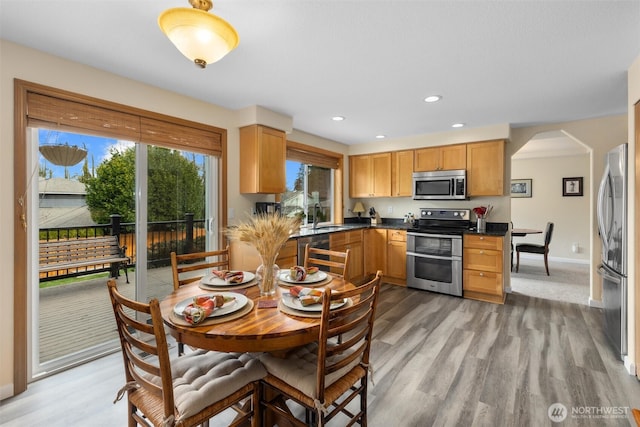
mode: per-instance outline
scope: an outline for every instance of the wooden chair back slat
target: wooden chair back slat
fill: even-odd
[[[174,289],[178,289],[181,286],[200,280],[208,270],[228,270],[230,263],[230,255],[229,246],[222,250],[201,252],[177,255],[174,251],[171,254],[171,259]],[[187,275],[185,274],[193,272],[201,270],[203,274],[197,275]]]
[[[326,375],[340,370],[358,360],[360,365],[367,369],[376,309],[382,275],[382,271],[378,271],[375,277],[368,282],[354,289],[342,292],[333,292],[328,288],[324,291],[323,304],[319,339],[317,377],[317,395],[320,402],[324,401],[325,381]],[[351,306],[347,305],[331,310],[331,304],[337,302],[344,301],[345,298],[350,298],[352,302]]]
[[[118,291],[115,280],[111,279],[108,282],[108,287],[124,357],[125,374],[128,382],[135,381],[146,390],[155,395],[162,396],[165,420],[174,415],[174,400],[171,369],[166,338],[158,300],[154,298],[147,304],[128,299]],[[159,385],[153,384],[142,372],[148,373],[160,377]],[[153,361],[147,360],[142,356],[141,351],[157,356]],[[151,324],[138,320],[150,316]],[[134,335],[146,335],[145,339]],[[148,336],[151,340],[145,341]]]
[[[313,266],[321,267],[324,266],[329,267],[332,273],[344,278],[347,278],[348,271],[350,250],[348,249],[344,252],[318,248],[312,247],[308,244],[305,247],[305,252],[304,267],[307,268]]]

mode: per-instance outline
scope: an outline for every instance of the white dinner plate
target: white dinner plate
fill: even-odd
[[[326,279],[328,276],[326,272],[320,270],[315,273],[307,274],[304,280],[300,281],[296,280],[290,276],[288,268],[286,271],[281,271],[279,279],[288,283],[301,284],[305,284],[316,283]]]
[[[234,297],[236,300],[225,303],[222,307],[217,308],[207,317],[216,317],[221,316],[235,312],[243,308],[248,302],[247,297],[239,293],[227,292],[217,292],[216,294],[220,294],[226,297]],[[174,307],[174,312],[176,315],[183,316],[183,312],[186,307],[194,301],[194,296],[177,303]],[[213,294],[201,294],[200,296],[212,296]]]
[[[201,282],[202,284],[210,286],[221,287],[230,286],[228,287],[244,284],[249,282],[255,278],[255,274],[247,271],[243,271],[243,278],[242,282],[238,283],[230,283],[223,279],[216,276],[216,275],[212,274],[202,277]]]
[[[292,296],[289,292],[284,292],[282,295],[282,300],[283,304],[290,308],[301,311],[318,312],[322,311],[322,303],[320,303],[304,306],[297,297]],[[341,307],[347,303],[346,299],[342,299],[344,300],[340,302],[335,302],[331,304],[331,309],[335,309]]]

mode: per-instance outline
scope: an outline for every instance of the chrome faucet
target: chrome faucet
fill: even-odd
[[[319,215],[320,209],[321,207],[319,203],[315,203],[314,208],[313,231],[314,230],[315,230],[319,221]]]

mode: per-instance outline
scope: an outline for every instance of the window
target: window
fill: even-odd
[[[343,155],[287,140],[286,183],[286,192],[282,195],[281,204],[282,214],[289,216],[301,215],[303,225],[312,224],[316,220],[321,223],[334,223],[342,221],[340,188],[342,184],[341,176]]]
[[[283,196],[281,204],[283,214],[289,216],[304,214],[302,224],[313,224],[317,215],[318,222],[333,222],[333,169],[319,167],[290,160],[286,160],[286,169],[287,190]]]

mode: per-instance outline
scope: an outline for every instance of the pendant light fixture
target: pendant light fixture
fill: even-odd
[[[184,7],[168,9],[159,16],[158,23],[161,29],[182,54],[202,68],[221,59],[238,45],[239,40],[236,30],[225,20],[209,12],[213,5],[211,0],[188,0],[193,8]]]

